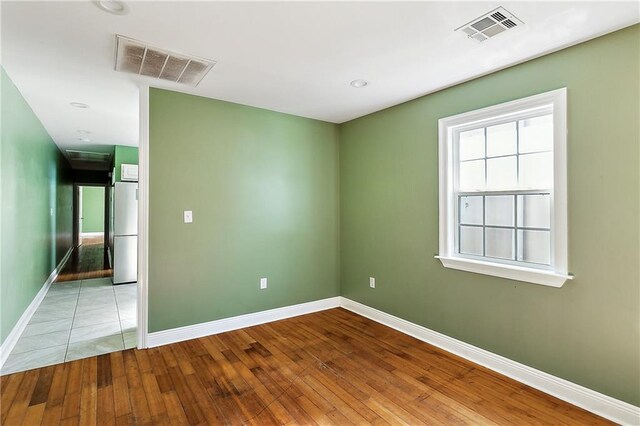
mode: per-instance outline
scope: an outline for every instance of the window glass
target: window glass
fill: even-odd
[[[472,161],[465,161],[460,163],[459,170],[459,186],[461,191],[476,191],[485,189],[485,160],[474,160]]]
[[[519,185],[521,189],[544,189],[551,188],[553,184],[553,154],[550,152],[526,154],[519,156],[520,163],[519,166]]]
[[[482,256],[483,254],[483,228],[481,227],[460,226],[460,237],[459,235],[460,243],[459,242],[460,249],[460,253],[467,254]]]
[[[485,156],[484,129],[483,128],[465,132],[461,132],[459,138],[459,157],[460,161],[483,158]]]
[[[527,153],[545,151],[551,151],[553,148],[553,119],[551,114],[519,121],[519,153]]]
[[[464,196],[460,198],[460,220],[461,224],[468,224],[483,225],[483,196]]]
[[[510,156],[508,157],[504,157],[492,158],[487,160],[487,177],[486,190],[495,190],[516,189],[518,185],[517,181],[518,177],[517,168],[517,156]]]
[[[486,256],[496,258],[513,260],[515,258],[514,241],[514,229],[494,228],[487,227],[486,230]]]
[[[486,196],[485,200],[486,206],[485,214],[486,220],[485,225],[501,226],[515,226],[515,217],[514,195],[506,195],[504,196]]]
[[[487,128],[487,157],[491,157],[509,155],[517,154],[517,135],[516,122],[509,123],[488,127]]]
[[[544,195],[518,195],[518,227],[541,228],[550,228],[550,219],[551,214],[550,207],[550,197],[549,193]]]
[[[550,264],[551,255],[550,242],[550,231],[526,230],[518,230],[518,260],[521,261],[546,265]]]

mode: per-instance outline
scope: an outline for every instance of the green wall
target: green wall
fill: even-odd
[[[115,178],[116,183],[121,181],[121,164],[138,164],[138,148],[129,146],[115,145],[114,156]]]
[[[70,167],[53,141],[3,69],[1,69],[1,147],[0,151],[1,179],[0,227],[1,231],[0,268],[0,341],[3,342],[15,324],[41,288],[50,274],[72,245],[72,184]]]
[[[105,187],[100,187],[82,186],[82,215],[83,219],[81,233],[87,233],[104,232],[104,225],[105,221],[104,217],[105,207]]]
[[[155,89],[150,90],[149,331],[157,331],[339,295],[338,152],[337,125],[220,101]],[[182,224],[183,210],[193,210],[194,223]],[[269,289],[259,290],[260,277],[268,277]]]
[[[639,159],[640,29],[638,25],[341,125],[340,132],[341,290],[344,296],[635,405],[640,405],[640,322]],[[440,118],[567,86],[568,90],[568,131],[569,269],[576,277],[559,289],[447,269],[433,257],[438,251],[438,181],[437,122]],[[368,276],[377,277],[377,289],[368,288]]]

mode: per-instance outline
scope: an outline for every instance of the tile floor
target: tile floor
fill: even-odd
[[[53,284],[22,334],[1,370],[0,374],[6,374],[130,348],[136,346],[136,283],[113,286],[110,277],[86,280],[63,282]]]

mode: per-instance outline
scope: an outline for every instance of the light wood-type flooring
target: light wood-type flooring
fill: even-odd
[[[148,424],[244,424],[267,425],[278,424],[301,425],[325,424],[348,425],[418,424],[530,425],[609,424],[597,416],[496,373],[343,309],[338,308],[285,320],[146,350],[131,349],[1,377],[1,420],[3,425]]]

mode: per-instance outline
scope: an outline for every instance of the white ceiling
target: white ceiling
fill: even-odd
[[[145,84],[337,123],[347,121],[560,48],[637,23],[640,19],[640,2],[331,2],[128,2],[130,13],[122,17],[104,12],[92,2],[2,2],[2,65],[60,148],[108,150],[115,144],[138,145],[138,85]],[[219,61],[213,69],[196,88],[114,71],[115,34],[123,34],[161,47]],[[452,30],[499,6],[503,6],[527,24],[521,28],[512,30],[479,44]],[[348,83],[356,78],[369,80],[367,88],[353,89]],[[89,110],[71,108],[70,101],[90,104]],[[80,135],[77,130],[90,130],[90,136]],[[91,144],[77,140],[83,137],[91,138]]]

